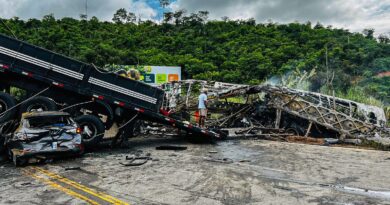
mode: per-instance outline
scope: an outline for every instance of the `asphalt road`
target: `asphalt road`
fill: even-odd
[[[216,144],[193,144],[172,139],[148,138],[140,138],[131,141],[130,148],[107,149],[87,154],[80,158],[55,161],[51,164],[14,168],[12,164],[7,163],[0,166],[0,204],[192,204],[206,205],[211,204],[353,204],[390,204],[390,152],[334,147],[277,142],[259,140],[255,141],[229,141]],[[124,157],[136,155],[145,156],[149,153],[152,159],[140,166],[125,166],[120,163],[129,163]],[[160,145],[174,145],[187,146],[188,150],[178,151],[154,149]],[[80,167],[80,170],[64,170],[70,167]]]

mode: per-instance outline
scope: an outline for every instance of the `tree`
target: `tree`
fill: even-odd
[[[55,18],[53,13],[43,16],[43,20],[41,21],[45,21],[44,22],[46,21],[47,22],[55,22]]]
[[[204,22],[206,22],[208,18],[209,12],[207,11],[199,11],[198,14],[199,18]]]
[[[118,24],[123,23],[127,20],[127,13],[126,9],[122,8],[121,8],[117,10],[112,19],[114,22]]]
[[[181,24],[183,15],[187,12],[185,11],[187,10],[181,9],[177,11],[173,14],[173,16],[175,19],[175,24],[177,25]]]
[[[319,23],[312,25],[308,23],[301,24],[297,22],[282,24],[276,22],[266,23],[257,23],[252,19],[230,20],[226,17],[221,21],[216,20],[208,21],[209,12],[203,11],[187,14],[185,10],[169,11],[164,13],[163,24],[148,20],[142,21],[139,17],[123,8],[115,12],[112,22],[100,21],[96,17],[86,20],[69,18],[55,19],[53,15],[48,15],[41,19],[35,19],[25,20],[17,18],[5,19],[1,22],[0,32],[11,36],[13,31],[18,38],[65,55],[100,66],[113,63],[122,65],[143,64],[165,65],[169,66],[178,65],[183,66],[184,77],[248,84],[262,83],[267,79],[277,76],[283,76],[298,69],[304,73],[316,68],[316,75],[309,79],[310,86],[306,86],[309,90],[324,91],[327,79],[332,78],[334,89],[346,95],[351,88],[356,87],[390,105],[388,98],[390,94],[388,77],[381,77],[378,73],[388,72],[390,68],[390,47],[388,34],[381,34],[375,39],[373,29],[368,29],[361,33],[352,33],[347,30],[323,26]],[[167,7],[165,3],[160,5]],[[138,19],[139,23],[134,24]]]
[[[319,22],[318,21],[314,27],[314,29],[321,29],[325,27]]]
[[[162,17],[164,22],[165,16],[166,11],[165,11],[167,6],[169,6],[170,2],[170,0],[159,0],[160,5],[162,8]]]
[[[222,19],[221,20],[225,22],[229,21],[229,17],[228,16],[224,16],[220,18]]]
[[[172,21],[173,17],[173,13],[171,12],[166,12],[165,14],[164,12],[164,17],[163,21],[164,23],[168,23]]]
[[[384,34],[380,34],[378,37],[379,42],[385,44],[389,44],[390,43],[390,39],[389,35]]]
[[[87,15],[85,14],[80,14],[80,19],[83,20],[87,20]]]
[[[375,30],[371,28],[367,29],[365,29],[364,28],[363,33],[367,39],[374,39],[374,34]]]
[[[137,19],[136,15],[134,13],[130,12],[129,12],[126,18],[126,22],[129,23],[135,23]]]
[[[159,0],[160,6],[165,9],[168,5],[169,7],[170,1],[170,0]]]

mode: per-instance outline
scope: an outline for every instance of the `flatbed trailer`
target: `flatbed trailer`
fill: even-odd
[[[56,53],[10,37],[0,34],[0,93],[7,98],[7,92],[9,96],[10,87],[17,87],[27,92],[31,96],[37,93],[41,96],[52,100],[62,108],[69,107],[73,107],[66,111],[77,117],[87,113],[80,113],[80,109],[84,108],[92,112],[94,116],[106,116],[104,124],[106,130],[110,129],[114,122],[119,124],[127,122],[134,118],[155,122],[175,127],[193,134],[214,139],[221,136],[217,133],[206,129],[202,129],[196,126],[165,114],[161,110],[165,94],[163,90],[139,81],[132,80],[98,68],[94,66]],[[10,120],[4,118],[14,118],[18,116],[18,109],[15,103],[7,103],[5,99],[0,107],[0,121]],[[34,98],[27,100],[20,105],[21,107],[34,99]]]

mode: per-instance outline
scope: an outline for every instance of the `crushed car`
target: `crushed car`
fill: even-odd
[[[24,113],[19,121],[11,121],[3,124],[0,129],[1,136],[0,137],[3,144],[3,149],[16,166],[21,166],[30,163],[36,163],[48,161],[59,157],[76,156],[83,154],[84,148],[82,141],[82,130],[69,114],[64,112],[47,111],[45,112],[38,112]]]

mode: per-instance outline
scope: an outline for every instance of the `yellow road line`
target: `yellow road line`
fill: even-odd
[[[24,170],[24,173],[29,176],[37,180],[49,185],[54,188],[63,192],[71,196],[82,200],[90,204],[95,205],[99,205],[99,203],[89,198],[71,190],[71,189],[66,188],[54,182],[39,176],[33,173],[26,170]]]
[[[79,190],[99,198],[112,204],[119,205],[129,205],[129,204],[113,197],[104,193],[97,191],[80,184],[57,174],[41,168],[37,167],[31,167],[31,169],[35,170],[50,177],[68,185]]]

